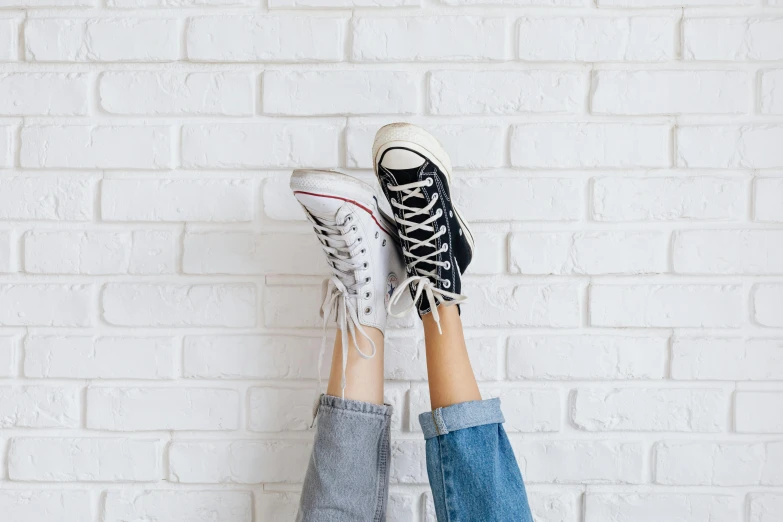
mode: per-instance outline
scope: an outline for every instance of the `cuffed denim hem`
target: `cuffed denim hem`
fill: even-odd
[[[317,408],[330,408],[345,411],[358,413],[391,417],[392,413],[392,406],[387,404],[382,405],[355,400],[351,400],[325,394],[322,394]]]
[[[486,400],[465,402],[423,413],[419,415],[419,421],[426,440],[453,431],[489,424],[501,424],[505,422],[501,410],[499,397]]]

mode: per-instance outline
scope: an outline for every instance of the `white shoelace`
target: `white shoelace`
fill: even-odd
[[[402,218],[395,214],[394,218],[402,229],[400,237],[411,244],[410,250],[402,248],[408,266],[416,275],[409,277],[400,284],[389,300],[388,313],[399,318],[415,306],[422,294],[426,295],[432,314],[440,333],[442,333],[437,307],[439,304],[454,305],[465,301],[468,297],[438,288],[433,281],[440,281],[448,288],[450,280],[439,278],[437,274],[437,267],[442,267],[447,270],[451,269],[450,261],[437,261],[438,254],[448,251],[449,246],[446,242],[439,250],[434,242],[446,233],[446,228],[442,225],[437,232],[432,224],[443,215],[440,208],[430,217],[430,211],[437,202],[439,197],[437,193],[433,194],[428,204],[419,208],[407,206],[405,202],[411,199],[427,199],[420,188],[433,185],[433,178],[398,186],[387,184],[387,188],[393,192],[402,192],[401,202],[391,199],[391,205],[402,211]],[[393,312],[392,308],[400,299],[409,286],[416,284],[416,290],[411,305],[398,312]],[[410,237],[410,233],[420,230],[434,233],[427,240],[420,240]],[[432,249],[431,253],[421,256],[412,252],[420,247],[428,247]],[[410,220],[421,214],[429,217],[419,223]],[[426,270],[420,263],[430,264],[434,267],[430,270]]]
[[[352,216],[348,216],[342,225],[319,223],[307,213],[308,218],[313,225],[317,236],[322,242],[323,249],[327,254],[328,261],[333,273],[326,285],[321,311],[323,319],[321,344],[318,361],[318,386],[319,394],[322,386],[321,368],[326,349],[327,333],[326,329],[332,315],[336,311],[336,323],[341,332],[342,354],[342,379],[341,384],[342,398],[345,399],[346,376],[349,345],[349,336],[353,341],[353,345],[362,358],[368,359],[373,358],[377,351],[375,344],[362,327],[359,320],[356,296],[368,280],[355,280],[354,271],[364,266],[355,253],[359,247],[359,240],[349,244],[350,233],[356,229],[348,224],[352,221]],[[369,354],[362,351],[356,340],[357,331],[368,340],[372,349]]]

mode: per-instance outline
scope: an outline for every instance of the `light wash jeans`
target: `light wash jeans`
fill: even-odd
[[[522,477],[504,429],[499,398],[484,401],[466,402],[422,414],[419,418],[426,440],[427,468],[438,522],[533,522]],[[390,450],[389,446],[391,407],[343,399],[325,395],[321,397],[317,418],[318,425],[313,451],[304,482],[297,522],[385,522],[389,479]]]

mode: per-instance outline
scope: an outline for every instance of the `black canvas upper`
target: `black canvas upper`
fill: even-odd
[[[448,242],[448,250],[433,258],[439,261],[451,263],[449,269],[422,261],[412,271],[410,267],[411,258],[405,256],[406,268],[409,276],[416,275],[416,269],[420,267],[430,272],[435,267],[440,278],[450,281],[449,287],[441,280],[431,280],[437,288],[456,294],[461,294],[461,277],[472,258],[472,252],[466,236],[469,232],[461,226],[453,209],[451,194],[446,175],[432,162],[416,151],[409,151],[422,157],[425,161],[420,167],[401,170],[390,170],[381,165],[383,156],[379,159],[378,172],[381,187],[388,200],[400,201],[405,193],[388,191],[387,184],[402,185],[432,178],[434,184],[420,188],[426,198],[408,198],[403,204],[408,207],[423,208],[429,204],[434,194],[438,193],[438,201],[430,210],[430,216],[435,215],[440,208],[443,215],[431,223],[435,231],[444,225],[446,232],[434,241],[437,250]],[[425,246],[416,246],[405,240],[401,239],[404,248],[420,257],[429,254],[435,249]],[[420,240],[428,240],[435,232],[417,230],[405,235],[404,226],[397,224],[398,233]],[[429,301],[422,296],[416,304],[420,315],[431,311]],[[420,223],[429,218],[425,214],[407,220]],[[392,210],[396,217],[402,218],[403,211],[392,205]],[[411,294],[415,294],[415,287],[411,285]]]

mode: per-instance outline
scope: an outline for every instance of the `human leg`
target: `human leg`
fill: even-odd
[[[424,324],[428,372],[432,410],[419,418],[426,440],[428,475],[439,522],[532,522],[523,480],[507,436],[502,426],[504,421],[498,398],[482,401],[468,356],[458,306],[467,299],[461,293],[462,275],[472,259],[474,245],[469,228],[453,204],[450,188],[451,170],[449,158],[435,139],[423,130],[409,124],[395,124],[383,128],[377,133],[373,149],[376,173],[393,210],[405,257],[408,276],[392,298],[392,306],[407,285]]]
[[[294,173],[290,184],[313,226],[325,252],[332,276],[326,284],[322,313],[325,325],[334,317],[338,325],[327,392],[319,398],[316,415],[317,428],[312,452],[305,477],[297,518],[297,522],[381,522],[385,520],[389,472],[391,407],[383,404],[383,333],[386,321],[384,294],[386,281],[393,273],[395,278],[401,277],[401,265],[395,239],[382,225],[383,219],[375,205],[371,189],[359,181],[338,173],[308,171]]]

